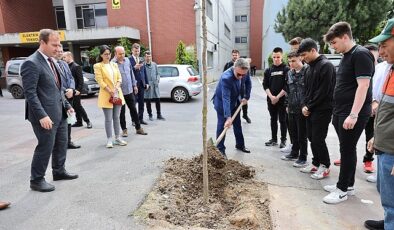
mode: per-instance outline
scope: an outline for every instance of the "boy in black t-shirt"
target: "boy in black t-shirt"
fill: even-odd
[[[333,123],[339,139],[340,147],[341,162],[338,183],[335,185],[325,185],[323,189],[331,193],[323,198],[324,203],[335,204],[347,200],[347,195],[354,195],[354,187],[357,158],[356,146],[359,139],[371,114],[371,107],[372,93],[370,81],[374,73],[374,56],[365,48],[354,43],[350,24],[346,22],[338,22],[330,28],[324,38],[338,53],[343,53],[343,57],[339,66],[334,93],[334,100]]]
[[[278,126],[277,122],[279,117],[280,128],[281,132],[281,139],[280,148],[286,147],[286,135],[287,131],[286,118],[285,93],[285,89],[287,82],[287,76],[289,69],[282,61],[283,50],[279,47],[275,47],[273,51],[272,56],[273,61],[273,65],[265,70],[264,74],[263,87],[267,94],[267,98],[268,108],[271,118],[271,131],[272,137],[269,141],[264,144],[267,146],[273,146],[277,145],[277,136]]]

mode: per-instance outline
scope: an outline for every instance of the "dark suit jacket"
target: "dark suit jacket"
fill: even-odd
[[[241,90],[241,86],[244,85],[245,87],[245,93],[244,98],[249,100],[251,89],[251,81],[248,75],[239,80],[235,79],[233,68],[229,68],[222,74],[218,84],[216,88],[215,94],[213,98],[214,107],[218,114],[223,116],[225,118],[231,117],[231,115],[234,110],[240,103],[241,95],[240,96]],[[246,82],[243,85],[242,81]]]
[[[65,98],[61,87],[57,87],[54,75],[51,69],[42,55],[42,54],[37,51],[35,53],[28,57],[22,65],[21,70],[22,81],[26,100],[26,114],[25,118],[29,120],[32,124],[39,125],[39,120],[47,116],[55,123],[59,123],[63,119],[67,118],[67,110],[71,108],[71,106]],[[61,74],[61,70],[57,69],[57,73]],[[61,81],[62,77],[60,75],[59,80]]]
[[[231,59],[231,61],[227,62],[224,67],[223,72],[230,68],[234,65],[234,63]]]
[[[61,60],[60,59],[57,63],[61,69],[62,70],[61,79],[63,90],[68,89],[75,89],[75,82],[70,69],[68,65],[65,61]]]
[[[136,64],[136,63],[133,56],[129,57],[129,58],[135,78],[137,82],[137,86],[140,88],[145,88],[147,83],[148,83],[148,80],[146,75],[144,66],[142,66],[139,70],[134,68],[134,67]]]
[[[80,92],[82,91],[84,82],[83,77],[82,67],[76,63],[75,62],[71,62],[69,65],[69,67],[71,71],[73,78],[74,76],[75,85],[75,89],[79,91]]]

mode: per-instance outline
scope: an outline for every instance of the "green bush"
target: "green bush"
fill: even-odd
[[[196,51],[194,46],[192,45],[191,45],[187,47],[185,45],[182,41],[179,41],[176,51],[176,55],[175,64],[184,64],[191,65],[196,69],[198,68],[197,65]]]
[[[288,63],[287,53],[285,53],[287,52],[283,53],[282,60],[283,63],[287,65]],[[272,66],[273,63],[272,54],[271,52],[268,57],[268,65],[269,67]]]

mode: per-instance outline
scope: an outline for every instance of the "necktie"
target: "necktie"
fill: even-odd
[[[49,57],[48,60],[49,62],[54,75],[55,81],[56,84],[58,88],[60,88],[60,84],[59,77],[53,62],[52,58]]]

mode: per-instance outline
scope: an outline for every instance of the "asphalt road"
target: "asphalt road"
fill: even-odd
[[[163,162],[171,157],[192,157],[202,152],[201,118],[202,96],[193,97],[191,101],[183,104],[178,104],[168,101],[162,102],[163,116],[168,120],[162,121],[156,120],[143,127],[149,134],[144,136],[134,134],[130,121],[129,130],[128,145],[123,147],[117,146],[112,149],[105,149],[106,142],[103,113],[97,106],[97,97],[83,99],[83,104],[93,124],[93,129],[73,128],[72,135],[74,143],[82,145],[81,149],[68,151],[66,166],[67,170],[80,176],[77,180],[52,182],[50,166],[47,172],[47,180],[56,186],[56,191],[48,193],[30,191],[29,182],[31,158],[36,142],[30,123],[24,120],[24,100],[16,100],[8,93],[4,91],[5,97],[0,99],[0,199],[12,202],[11,208],[0,211],[0,229],[10,230],[15,229],[68,229],[148,229],[129,216],[138,206],[152,187],[162,170]],[[356,178],[356,196],[338,205],[326,205],[321,200],[327,193],[322,190],[322,186],[336,182],[339,171],[339,167],[333,166],[330,178],[320,181],[316,181],[292,167],[291,163],[280,160],[281,155],[277,147],[265,147],[264,142],[270,138],[269,115],[266,107],[266,97],[258,80],[254,78],[250,109],[251,125],[242,121],[246,145],[253,153],[246,154],[236,151],[232,129],[226,137],[227,155],[257,168],[257,179],[268,182],[271,196],[271,211],[276,229],[363,229],[363,221],[367,218],[380,219],[383,215],[379,197],[374,184],[364,181],[367,175],[362,170],[362,162],[364,135],[360,138],[358,155],[359,157]],[[332,161],[338,157],[338,140],[331,124],[327,139]],[[209,102],[208,137],[215,136],[216,116],[213,107]],[[362,203],[361,199],[370,200],[372,204]],[[210,99],[213,90],[209,90]]]

